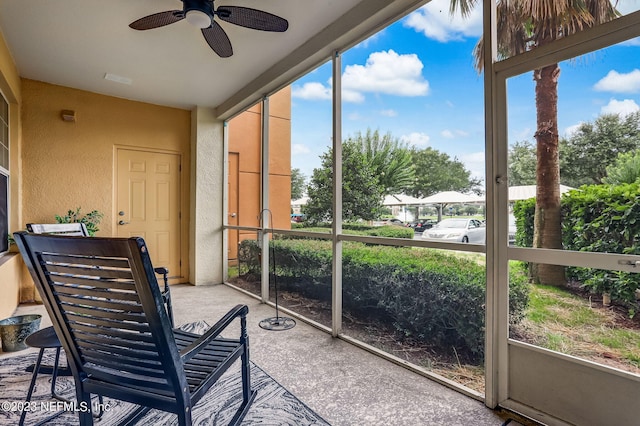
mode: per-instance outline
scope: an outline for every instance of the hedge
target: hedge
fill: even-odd
[[[567,250],[638,255],[640,251],[640,185],[635,183],[619,185],[589,185],[565,193],[561,199],[563,248]],[[567,277],[578,281],[587,288],[596,293],[610,292],[612,299],[631,306],[636,306],[635,290],[640,287],[640,274],[585,268],[569,267],[567,271]],[[535,199],[516,202],[514,208],[518,229],[515,240],[518,245],[531,247],[533,240],[533,221],[535,210]]]
[[[475,361],[482,360],[484,349],[485,277],[485,267],[473,261],[434,250],[402,247],[372,246],[359,243],[345,243],[343,250],[343,306],[352,314],[364,318],[373,315],[382,320],[389,320],[401,334],[447,349],[455,347],[459,354]],[[317,240],[271,240],[271,248],[275,253],[279,288],[297,292],[307,297],[324,301],[331,301],[331,275],[332,255],[330,242]],[[522,272],[513,270],[511,274],[510,299],[511,320],[515,323],[522,319],[528,300],[528,280]],[[241,243],[240,260],[248,267],[251,274],[259,274],[259,250],[254,241],[246,240]]]
[[[414,232],[413,228],[394,225],[376,226],[378,227],[356,224],[343,224],[343,230],[345,234],[367,236],[372,236],[394,238],[412,239],[414,236]],[[331,231],[331,226],[316,226],[314,227],[297,227],[294,229],[298,230],[303,229],[304,231],[326,233]],[[309,238],[313,239],[313,237],[305,237],[280,235],[278,238],[283,239],[305,239]]]

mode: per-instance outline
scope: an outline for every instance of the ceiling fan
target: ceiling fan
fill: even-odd
[[[165,26],[185,19],[193,25],[200,28],[205,39],[213,51],[221,57],[225,58],[233,55],[232,45],[226,33],[214,18],[215,17],[223,21],[248,28],[258,30],[276,32],[285,32],[288,28],[288,21],[280,17],[267,12],[251,8],[236,6],[221,6],[214,10],[214,0],[181,0],[183,4],[183,10],[171,10],[150,15],[139,19],[128,25],[134,30],[146,30]]]

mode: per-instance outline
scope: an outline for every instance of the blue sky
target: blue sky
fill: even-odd
[[[475,177],[484,178],[484,136],[483,77],[474,70],[472,51],[481,33],[481,13],[476,9],[466,21],[448,14],[449,0],[434,0],[415,12],[344,53],[342,57],[343,75],[343,137],[347,138],[370,128],[394,136],[409,145],[419,148],[431,147],[461,160]],[[604,112],[625,114],[640,110],[640,40],[634,40],[562,64],[559,85],[559,127],[561,135],[568,135],[581,122],[592,121]],[[319,156],[331,146],[331,64],[327,63],[292,84],[292,168],[299,168],[308,179],[314,168],[321,166]],[[530,73],[510,79],[508,83],[509,143],[525,140],[533,141],[535,126],[534,86]],[[619,9],[624,13],[640,9],[640,0],[621,0]]]

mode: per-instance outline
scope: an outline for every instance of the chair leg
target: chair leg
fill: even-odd
[[[142,406],[138,406],[135,410],[128,415],[124,419],[120,421],[119,426],[132,426],[137,424],[139,420],[141,420],[152,408]]]
[[[94,414],[93,416],[92,410],[80,410],[78,413],[80,426],[93,426]],[[76,389],[77,399],[79,407],[85,406],[87,407],[91,407],[91,394],[82,391],[78,389]],[[76,382],[76,387],[79,385]]]
[[[251,387],[249,355],[249,339],[246,333],[246,317],[241,317],[241,341],[244,347],[241,356],[242,389],[243,396],[243,400],[235,415],[229,424],[232,425],[239,425],[245,416],[254,400],[256,395],[256,391],[252,391]]]
[[[72,401],[59,395],[55,391],[55,386],[58,374],[59,358],[61,348],[57,346],[54,364],[50,366],[52,375],[51,396],[56,399],[68,403]],[[41,348],[39,352],[38,359],[34,365],[32,379],[27,395],[26,402],[30,402],[33,394],[38,373],[41,372],[42,366],[42,361],[45,348]],[[62,410],[36,423],[34,426],[40,426],[59,416],[66,411]],[[26,415],[26,411],[23,411],[19,422],[19,426],[23,426]]]
[[[105,411],[104,408],[105,407],[104,404],[103,396],[102,395],[98,395],[98,402],[99,404],[97,413],[93,413],[93,410],[92,413],[94,419],[101,419],[101,418]]]
[[[44,348],[41,348],[39,352],[32,376],[32,379],[27,393],[26,402],[30,402],[33,394],[33,390],[34,390],[38,372],[41,364],[44,353]],[[25,419],[27,411],[23,409],[19,422],[19,426],[23,426]]]
[[[243,352],[241,356],[242,381],[243,391],[243,403],[246,403],[250,397],[251,388],[250,371],[249,356],[248,339],[245,343]]]
[[[57,394],[55,390],[56,383],[59,373],[58,371],[60,354],[61,348],[57,346],[56,350],[55,359],[53,367],[52,375],[51,392],[51,396],[56,399],[65,402],[71,402],[71,400],[63,397]]]

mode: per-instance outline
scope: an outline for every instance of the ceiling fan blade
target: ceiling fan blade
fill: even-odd
[[[130,28],[137,30],[146,30],[165,26],[177,22],[185,18],[182,10],[173,10],[171,11],[167,11],[154,14],[141,18],[129,24]]]
[[[237,25],[252,29],[265,31],[280,32],[285,32],[288,28],[288,21],[276,15],[263,11],[251,8],[236,6],[221,6],[215,12],[221,20]]]
[[[217,22],[213,21],[210,27],[201,30],[205,39],[213,51],[221,57],[224,58],[229,57],[233,55],[233,51],[231,43],[226,33]]]

